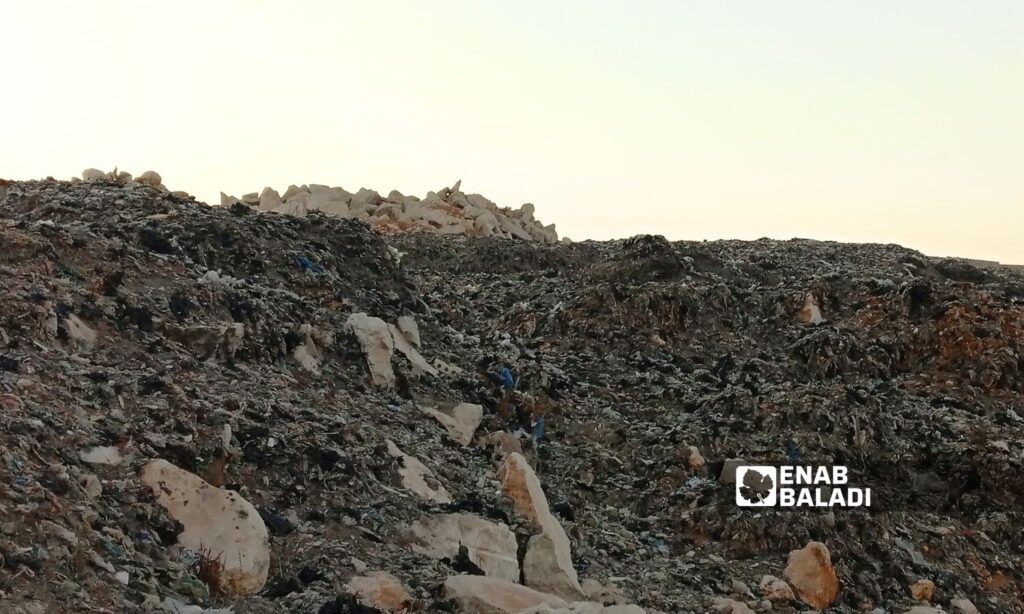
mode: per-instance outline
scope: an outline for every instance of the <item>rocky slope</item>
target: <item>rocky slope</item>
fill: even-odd
[[[830,612],[1024,612],[1020,487],[1024,425],[1024,277],[1017,271],[930,259],[897,246],[788,241],[673,243],[649,235],[616,242],[562,243],[415,233],[379,234],[362,221],[309,212],[303,217],[257,211],[243,203],[211,208],[159,185],[96,177],[86,182],[1,182],[0,193],[0,434],[4,488],[0,493],[0,610],[15,612],[603,612],[801,612],[814,605]],[[877,494],[872,510],[741,510],[735,505],[728,460],[841,463]]]

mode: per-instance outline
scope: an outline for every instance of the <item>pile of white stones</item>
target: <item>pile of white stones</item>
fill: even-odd
[[[353,194],[342,188],[314,184],[299,186],[292,185],[282,195],[268,186],[262,192],[246,194],[241,199],[221,193],[221,205],[228,206],[240,202],[260,210],[301,216],[311,211],[319,211],[328,215],[365,220],[382,232],[398,232],[421,231],[443,234],[462,234],[472,236],[498,236],[551,243],[559,241],[554,224],[544,225],[534,218],[534,206],[528,203],[515,210],[497,205],[481,195],[462,193],[459,180],[451,187],[428,193],[424,199],[404,195],[394,189],[385,198],[375,191],[363,188]]]

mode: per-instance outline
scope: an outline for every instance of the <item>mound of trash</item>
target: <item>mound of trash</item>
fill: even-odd
[[[462,211],[462,232],[395,232],[363,206],[374,198],[297,188],[280,200],[304,215],[275,215],[253,197],[214,208],[163,187],[160,177],[97,173],[78,181],[0,181],[0,562],[0,612],[318,613],[607,614],[798,612],[1024,612],[1024,497],[1017,481],[1024,467],[1024,279],[1020,270],[933,259],[899,246],[797,241],[670,242],[657,236],[570,243],[466,231],[477,210],[495,211],[455,187],[424,199]],[[852,483],[872,488],[872,507],[790,509],[738,507],[738,492],[768,488],[737,473],[743,465],[845,465]],[[419,202],[395,196],[374,203],[376,208]]]

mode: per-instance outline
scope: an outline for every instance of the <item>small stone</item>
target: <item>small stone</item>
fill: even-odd
[[[691,469],[700,469],[704,467],[705,461],[696,446],[687,446],[682,453],[686,461],[687,467]],[[735,469],[734,471],[734,480],[735,478]]]
[[[796,597],[791,587],[783,580],[770,575],[764,575],[759,584],[759,589],[764,597],[773,602],[786,602],[794,600]]]
[[[931,580],[925,579],[918,579],[910,588],[910,590],[913,598],[917,600],[930,601],[933,595],[935,586]]]
[[[725,484],[731,484],[735,483],[737,470],[739,466],[747,464],[744,459],[733,458],[725,460],[719,478],[719,482]]]
[[[158,189],[162,184],[162,178],[156,171],[148,170],[135,179],[138,183],[150,186]]]
[[[355,576],[349,581],[347,588],[358,600],[361,604],[368,607],[386,611],[403,611],[410,607],[414,601],[400,581],[394,576],[384,571],[376,571],[364,576]]]
[[[952,610],[953,614],[979,614],[979,611],[975,605],[969,600],[965,598],[958,598],[950,601],[950,606]]]

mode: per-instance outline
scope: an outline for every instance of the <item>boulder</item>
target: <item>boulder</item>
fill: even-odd
[[[94,168],[87,168],[82,173],[82,180],[88,182],[103,181],[107,179],[107,174],[104,172]]]
[[[426,500],[438,503],[448,503],[452,502],[452,497],[429,468],[424,465],[418,458],[406,454],[389,439],[386,443],[388,449],[388,453],[391,457],[399,460],[400,464],[398,471],[403,487]]]
[[[826,546],[819,542],[809,542],[804,548],[791,551],[784,574],[800,599],[816,609],[823,609],[833,602],[838,593],[839,583],[830,559],[830,554]]]
[[[392,386],[395,382],[395,376],[391,362],[394,345],[393,337],[387,323],[378,318],[369,316],[364,313],[354,313],[347,319],[347,327],[355,335],[359,342],[368,364],[372,383],[377,386]]]
[[[261,191],[259,199],[259,209],[268,211],[278,209],[284,204],[282,199],[278,192],[270,187],[266,187]]]
[[[136,179],[137,182],[155,188],[160,188],[162,185],[162,177],[156,172],[151,170],[147,170],[138,177]]]
[[[446,413],[427,407],[420,408],[422,412],[433,417],[445,427],[449,436],[461,445],[466,446],[472,443],[474,435],[482,420],[483,412],[482,406],[469,403],[460,403]]]
[[[444,584],[444,595],[454,601],[463,614],[516,614],[529,608],[544,605],[559,607],[569,606],[566,601],[556,596],[540,592],[524,586],[484,576],[459,575],[448,578]]]
[[[429,517],[416,522],[411,527],[411,534],[416,543],[415,550],[438,559],[445,558],[455,560],[464,547],[467,558],[489,577],[514,583],[519,581],[518,547],[515,535],[506,524],[492,522],[468,513],[455,513]]]
[[[363,576],[354,576],[347,584],[348,591],[363,605],[368,607],[391,612],[405,611],[413,605],[414,601],[400,581],[394,576],[384,571],[376,571]]]
[[[218,561],[219,565],[211,566],[217,575],[215,581],[219,589],[231,594],[242,595],[259,591],[265,584],[270,566],[270,552],[267,529],[257,510],[236,492],[216,488],[190,472],[181,469],[162,459],[157,459],[145,464],[140,478],[153,492],[158,502],[184,529],[177,537],[180,544],[210,559]]]
[[[514,453],[507,455],[499,470],[499,476],[504,494],[511,499],[516,512],[529,519],[539,533],[530,538],[523,562],[524,583],[533,588],[573,600],[578,600],[584,596],[571,557],[571,546],[565,531],[551,513],[547,500],[536,474],[521,454]]]

